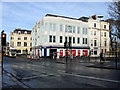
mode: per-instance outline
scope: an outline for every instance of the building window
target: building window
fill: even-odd
[[[93,40],[91,40],[91,46],[93,46]]]
[[[80,44],[80,38],[77,38],[77,43]]]
[[[67,37],[65,37],[65,42],[67,42]]]
[[[101,36],[103,36],[103,32],[101,32]]]
[[[83,27],[83,34],[85,34],[84,29]]]
[[[75,26],[73,26],[73,33],[75,33]]]
[[[94,23],[94,27],[96,27],[96,23]]]
[[[51,32],[52,30],[52,23],[50,23],[50,28],[49,28]]]
[[[83,39],[83,45],[84,43],[84,37]]]
[[[107,46],[107,42],[105,40],[105,48]]]
[[[71,42],[72,38],[70,36],[69,38],[69,42]]]
[[[96,35],[96,31],[94,31],[94,35]]]
[[[86,29],[86,35],[87,33],[87,27]]]
[[[27,40],[27,37],[24,37],[24,40]]]
[[[77,32],[79,35],[80,31],[80,27],[77,27]]]
[[[30,43],[30,46],[32,46],[32,43]]]
[[[17,46],[21,46],[21,42],[17,42]]]
[[[63,30],[63,26],[64,25],[60,24],[60,32],[64,31]]]
[[[18,40],[21,40],[21,37],[18,37]]]
[[[49,38],[49,42],[52,42],[52,35],[50,35]]]
[[[12,48],[14,46],[14,42],[11,42],[10,45]]]
[[[45,30],[47,30],[47,26],[48,27],[46,22],[45,25]]]
[[[104,29],[106,29],[106,25],[104,25]]]
[[[24,46],[27,47],[27,42],[24,42]]]
[[[73,44],[75,44],[75,37],[73,37]]]
[[[69,33],[72,33],[72,26],[69,26],[68,29],[69,29]]]
[[[87,44],[87,38],[83,38],[83,44]]]
[[[93,31],[91,31],[91,35],[93,35]]]
[[[68,30],[68,26],[66,24],[65,26],[65,32],[69,31]]]
[[[97,46],[97,43],[95,39],[94,42],[94,46]]]
[[[18,34],[20,35],[21,33],[19,30]]]
[[[11,40],[15,39],[13,38],[15,37],[11,37]]]
[[[91,49],[91,55],[93,55],[93,49]]]
[[[104,37],[106,37],[106,32],[104,32]]]
[[[53,30],[54,32],[56,28],[56,24],[53,24]]]
[[[62,43],[62,36],[60,36],[60,43]]]
[[[29,39],[32,40],[32,37]]]
[[[94,55],[97,55],[97,50],[94,50]]]
[[[85,44],[87,44],[87,38],[85,38]]]
[[[56,42],[56,39],[54,35],[53,38],[53,42]]]

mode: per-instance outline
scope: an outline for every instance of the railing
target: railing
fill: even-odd
[[[117,57],[115,56],[120,57],[120,52],[117,52],[114,51],[110,52],[106,52],[104,55],[104,57]]]

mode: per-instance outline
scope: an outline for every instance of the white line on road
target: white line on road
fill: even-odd
[[[76,76],[77,77],[86,78],[98,80],[111,82],[118,83],[120,83],[120,81],[107,79],[100,78],[88,76],[80,75],[67,73],[63,72],[65,71],[60,70],[59,71],[63,73],[61,74],[65,73],[64,74],[69,75]]]

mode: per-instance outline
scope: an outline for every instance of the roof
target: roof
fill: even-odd
[[[85,16],[81,17],[78,19],[83,21],[88,22],[89,17],[83,17]]]
[[[24,33],[25,31],[29,34],[31,34],[31,30],[22,29],[18,28],[19,29],[16,29],[12,32],[17,33],[19,32],[17,31],[21,31],[21,33]]]
[[[80,19],[70,17],[62,16],[50,14],[46,14],[45,16],[49,16],[56,17],[66,18],[75,20],[79,20],[84,21],[82,20],[79,18]],[[88,17],[85,18],[90,19]]]

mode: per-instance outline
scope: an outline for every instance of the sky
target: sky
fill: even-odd
[[[108,11],[108,6],[109,2],[2,2],[2,30],[3,28],[7,35],[7,41],[9,41],[9,36],[10,32],[14,30],[15,28],[19,28],[32,30],[33,25],[34,27],[35,22],[39,21],[39,19],[43,17],[47,14],[52,14],[64,16],[76,18],[78,18],[82,16],[88,16],[88,17],[96,14],[97,15],[102,15],[104,16],[104,20],[109,18]]]

